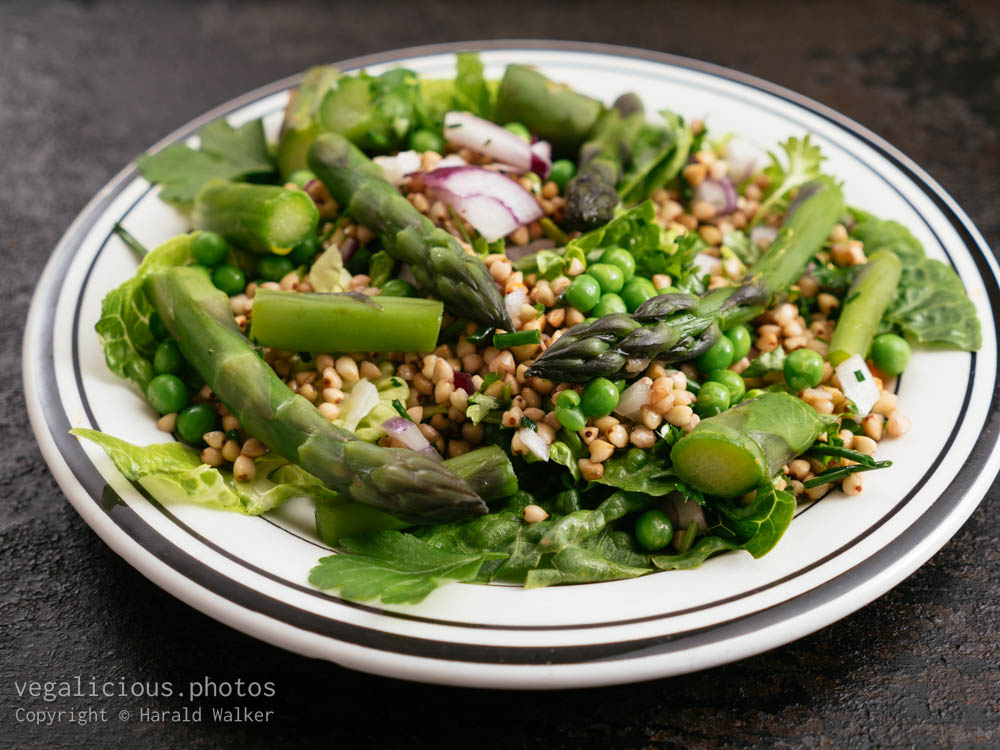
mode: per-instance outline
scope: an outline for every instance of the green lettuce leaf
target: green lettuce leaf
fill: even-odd
[[[627,468],[625,455],[608,459],[604,464],[604,473],[596,482],[631,492],[638,492],[657,497],[661,497],[677,490],[680,482],[667,460],[663,461],[652,458],[643,466],[636,470]]]
[[[155,310],[143,290],[143,282],[150,273],[173,266],[185,264],[191,257],[190,247],[192,235],[179,235],[146,254],[135,275],[107,294],[102,302],[101,315],[95,329],[100,340],[108,368],[118,376],[132,381],[144,392],[154,373],[150,361],[158,343],[150,330],[150,318]]]
[[[252,176],[270,174],[276,169],[268,150],[261,120],[254,120],[236,128],[231,127],[223,118],[207,124],[199,132],[200,146],[196,150],[183,143],[173,144],[156,153],[146,154],[137,159],[137,166],[144,177],[152,183],[161,183],[160,197],[164,200],[185,203],[191,202],[206,181],[215,178],[239,180]]]
[[[179,442],[137,446],[101,432],[82,428],[69,431],[75,436],[88,439],[103,448],[120,472],[131,481],[136,482],[161,503],[188,502],[257,516],[295,497],[303,497],[320,500],[337,498],[337,494],[328,489],[316,478],[277,455],[269,454],[256,459],[257,477],[249,482],[236,482],[230,471],[213,468],[202,462],[197,451]]]
[[[743,547],[756,558],[762,557],[776,545],[792,521],[796,507],[795,497],[791,493],[776,489],[772,484],[757,490],[754,500],[748,506],[740,506],[729,500],[714,500],[709,506],[709,531],[722,538],[742,542]]]
[[[750,363],[750,365],[740,374],[745,378],[757,378],[775,372],[783,370],[784,362],[786,354],[782,347],[778,347],[773,350],[760,355]]]
[[[821,175],[820,165],[825,158],[817,145],[810,142],[810,134],[800,138],[794,136],[779,144],[785,155],[788,165],[783,165],[775,152],[768,152],[772,163],[763,171],[770,178],[771,184],[751,224],[756,224],[774,210],[786,206],[789,193]]]
[[[454,81],[453,108],[468,111],[475,115],[488,120],[492,119],[494,100],[490,90],[484,78],[484,67],[478,52],[458,52],[456,56],[457,73]]]
[[[487,555],[482,552],[471,554],[447,551],[431,545],[412,535],[390,530],[372,533],[340,541],[348,553],[323,557],[310,573],[309,582],[322,590],[338,589],[342,596],[349,599],[368,600],[379,598],[385,603],[419,603],[438,586],[448,582],[474,580]]]

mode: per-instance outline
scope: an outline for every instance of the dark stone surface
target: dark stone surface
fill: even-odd
[[[0,487],[5,507],[0,524],[0,693],[0,745],[7,747],[414,747],[554,748],[881,747],[996,747],[998,743],[1000,553],[997,487],[958,534],[931,562],[883,598],[821,632],[763,655],[704,673],[620,688],[556,693],[501,693],[420,686],[362,675],[288,654],[223,627],[160,591],[109,550],[65,502],[28,431],[19,372],[21,333],[31,292],[49,251],[86,200],[132,157],[180,124],[234,95],[319,62],[425,42],[504,37],[572,38],[635,45],[714,61],[784,84],[850,115],[897,145],[930,171],[971,215],[995,248],[1000,240],[1000,42],[999,8],[991,2],[742,3],[547,3],[327,2],[249,3],[6,2],[0,6],[0,149],[4,181],[0,191],[0,280],[2,353]],[[149,704],[146,699],[59,699],[51,703],[17,696],[15,682],[77,677],[185,684],[198,679],[273,681],[277,695],[250,704],[275,713],[268,724],[119,722],[116,713]],[[15,709],[106,708],[111,721],[81,726],[64,722],[39,727],[16,721]],[[163,698],[161,707],[180,710],[184,700]]]

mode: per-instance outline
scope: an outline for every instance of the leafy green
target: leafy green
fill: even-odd
[[[608,459],[604,464],[604,473],[596,482],[630,492],[640,492],[652,496],[660,497],[676,491],[680,482],[670,466],[669,462],[652,458],[643,466],[637,470],[628,468],[626,456],[620,455]]]
[[[258,515],[272,509],[294,497],[304,497],[320,500],[337,496],[316,478],[277,455],[267,454],[257,459],[257,474],[255,479],[247,482],[236,482],[230,471],[213,468],[202,462],[197,451],[179,442],[137,446],[109,435],[89,429],[77,428],[70,433],[90,440],[105,450],[117,468],[127,479],[138,483],[161,503],[187,502],[239,512],[249,515]]]
[[[587,583],[616,580],[638,577],[650,573],[650,568],[630,566],[608,558],[601,550],[581,547],[569,547],[553,555],[551,568],[537,568],[527,572],[524,583],[524,589],[533,589],[551,585],[573,583]]]
[[[453,104],[456,109],[465,110],[485,119],[492,119],[494,100],[484,78],[484,67],[478,52],[458,52],[456,56],[456,62],[457,72],[455,80],[455,88],[453,96]]]
[[[340,554],[322,558],[310,573],[309,583],[323,590],[339,589],[342,596],[349,599],[368,600],[379,598],[385,603],[419,603],[438,586],[449,582],[474,580],[488,554],[483,552],[472,554],[447,551],[431,545],[415,536],[392,530],[371,533],[341,540],[341,544],[349,554]]]
[[[343,292],[348,289],[352,278],[351,274],[344,266],[342,254],[337,246],[332,245],[316,258],[310,270],[307,278],[310,284],[316,292]]]
[[[723,237],[723,249],[728,248],[736,258],[737,258],[746,266],[751,266],[759,259],[762,253],[760,248],[755,242],[751,242],[748,235],[742,231],[734,229],[726,233]]]
[[[795,496],[790,493],[776,489],[772,484],[758,489],[755,499],[747,507],[740,507],[732,502],[715,499],[711,503],[707,514],[710,522],[709,531],[714,533],[701,538],[688,552],[675,555],[662,555],[651,557],[651,563],[663,570],[688,569],[697,567],[715,553],[731,550],[747,550],[754,558],[759,558],[771,550],[781,538],[792,520],[796,506]]]
[[[535,253],[524,256],[514,262],[515,269],[525,274],[536,273],[542,278],[549,280],[564,274],[574,258],[578,260],[586,267],[587,259],[582,249],[578,247],[564,247],[560,248],[541,250]]]
[[[655,208],[652,202],[647,200],[617,216],[606,224],[570,241],[566,248],[567,254],[576,249],[587,255],[588,251],[599,248],[622,247],[630,251],[636,261],[636,273],[648,277],[657,274],[668,274],[679,283],[683,283],[692,273],[692,261],[702,245],[696,234],[686,233],[678,238],[655,222]]]
[[[779,144],[787,159],[787,165],[783,165],[774,152],[768,152],[772,162],[764,171],[771,181],[765,197],[751,223],[756,224],[774,210],[785,206],[790,192],[821,175],[820,166],[824,158],[818,146],[810,142],[810,135],[806,134],[801,140],[796,135]]]
[[[623,176],[618,189],[619,194],[626,205],[634,204],[648,197],[675,177],[686,163],[693,141],[693,135],[680,116],[668,110],[661,110],[666,125],[644,124],[633,147],[629,168]]]
[[[756,358],[750,364],[741,374],[745,378],[757,378],[775,372],[783,370],[783,367],[786,354],[782,347],[778,347],[770,352],[763,353]]]
[[[715,500],[709,505],[710,531],[730,541],[741,541],[744,548],[756,558],[762,557],[776,545],[791,522],[796,506],[795,497],[791,493],[776,489],[772,484],[758,489],[753,501],[748,506],[740,506],[729,500]]]
[[[206,181],[215,178],[240,180],[253,176],[270,174],[276,169],[268,150],[261,120],[254,120],[234,129],[225,120],[220,119],[207,124],[199,132],[200,146],[196,149],[182,143],[173,144],[155,153],[145,154],[137,159],[137,166],[144,177],[152,183],[161,183],[160,197],[164,200],[185,203],[191,202]]]
[[[903,262],[903,271],[895,296],[883,316],[883,329],[900,332],[909,339],[921,344],[975,351],[981,347],[981,327],[975,309],[955,271],[943,262],[925,257],[922,245],[903,225],[891,220],[881,220],[863,211],[851,209],[855,222],[851,232],[852,238],[862,241],[867,255],[882,249],[891,249]]]
[[[150,362],[157,345],[149,324],[154,308],[143,290],[143,282],[150,273],[185,263],[191,258],[191,235],[181,235],[170,240],[148,253],[139,266],[135,275],[107,294],[102,301],[101,315],[95,329],[99,338],[108,368],[119,377],[131,380],[144,392],[154,373]]]
[[[554,441],[550,446],[549,455],[550,459],[556,463],[566,467],[575,481],[579,481],[581,476],[578,464],[578,459],[570,448],[565,442],[559,441]]]

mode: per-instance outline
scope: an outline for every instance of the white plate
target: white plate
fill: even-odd
[[[107,371],[93,330],[104,294],[132,274],[137,262],[110,230],[119,220],[143,243],[152,247],[187,227],[130,165],[99,192],[67,231],[46,267],[31,307],[24,348],[25,385],[32,426],[48,463],[72,505],[112,548],[156,584],[209,615],[266,642],[363,671],[428,682],[511,688],[558,688],[620,683],[695,671],[767,650],[824,627],[885,593],[939,550],[974,510],[998,472],[997,333],[992,311],[998,304],[997,266],[983,239],[959,207],[926,173],[881,139],[828,108],[761,80],[695,61],[639,50],[547,42],[475,42],[393,52],[344,62],[342,69],[403,64],[426,76],[451,76],[455,49],[481,48],[489,76],[498,76],[507,62],[531,62],[553,78],[608,101],[629,88],[640,92],[649,111],[667,108],[706,119],[714,132],[737,131],[769,147],[791,135],[812,133],[828,158],[826,169],[844,180],[848,202],[909,226],[931,255],[953,264],[976,305],[986,335],[980,353],[916,352],[899,391],[902,409],[913,421],[907,438],[883,443],[879,455],[895,462],[891,469],[867,475],[865,493],[855,500],[834,495],[802,509],[777,549],[759,561],[742,552],[715,557],[697,570],[660,573],[633,580],[528,591],[508,586],[451,585],[436,591],[418,606],[383,607],[346,602],[308,587],[307,572],[327,550],[316,539],[308,506],[289,506],[268,517],[248,517],[186,505],[161,506],[122,478],[100,449],[66,435],[71,426],[94,427],[139,444],[163,441],[152,412],[139,395]],[[211,119],[226,115],[234,125],[262,115],[272,134],[276,130],[293,78],[259,89],[206,114],[157,144],[183,140]]]

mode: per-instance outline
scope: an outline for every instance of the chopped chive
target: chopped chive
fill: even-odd
[[[438,339],[439,343],[448,341],[460,335],[465,329],[468,323],[468,321],[464,319],[457,319],[441,330]]]
[[[503,378],[499,373],[495,372],[488,372],[483,378],[483,382],[479,392],[485,392],[486,389],[495,382],[497,382]]]
[[[148,254],[148,250],[130,233],[119,223],[114,224],[113,232],[141,259]]]
[[[685,530],[677,553],[682,554],[686,552],[690,549],[694,542],[697,534],[698,526],[696,521],[691,521]]]
[[[467,335],[467,341],[473,344],[479,344],[484,342],[493,334],[495,329],[492,327],[486,326],[482,326],[472,333]]]
[[[553,221],[547,217],[543,217],[539,221],[540,226],[544,234],[549,238],[561,245],[565,245],[569,241],[569,237]]]
[[[400,399],[393,399],[392,405],[395,410],[399,415],[399,416],[412,422],[412,417],[409,415]]]
[[[533,431],[537,432],[537,423],[533,420],[526,416],[522,416],[520,423],[520,427],[525,428],[525,427]]]
[[[886,468],[892,465],[891,461],[886,460],[884,461],[876,462],[872,465],[857,464],[849,466],[837,467],[827,470],[804,482],[803,486],[807,489],[829,483],[842,480],[851,474],[856,473]]]
[[[865,377],[861,370],[856,370],[855,369],[854,374],[858,382],[863,382],[865,379]]]
[[[870,456],[855,450],[831,445],[827,446],[815,445],[807,451],[807,455],[827,457],[833,457],[844,458],[855,461],[865,466],[874,467],[877,462]]]
[[[462,127],[462,123],[453,123],[446,126],[449,129],[453,129],[457,128]]]
[[[423,412],[423,417],[425,418],[433,416],[437,414],[446,414],[450,407],[450,403],[443,404],[436,404],[438,405],[424,407]]]
[[[536,344],[540,344],[541,340],[540,330],[534,329],[532,330],[522,331],[510,333],[494,334],[493,339],[493,345],[499,349],[503,349],[518,346]]]
[[[471,239],[464,227],[464,223],[453,207],[449,205],[448,208],[450,214],[455,225],[465,242],[471,245],[472,243]]]

